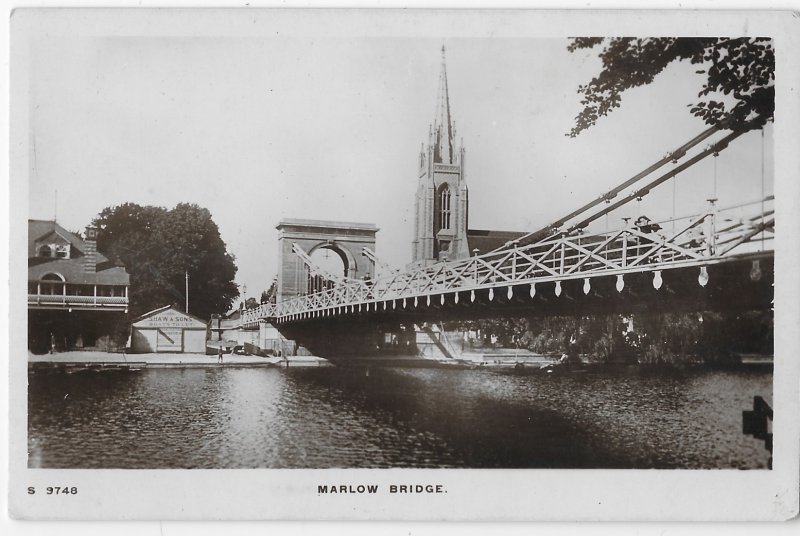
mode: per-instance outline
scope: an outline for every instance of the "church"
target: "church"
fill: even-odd
[[[456,128],[451,114],[444,47],[443,48],[435,117],[429,131],[427,146],[423,143],[419,156],[418,183],[415,199],[415,224],[411,267],[430,265],[440,261],[457,260],[490,252],[524,235],[520,232],[468,229],[469,195],[465,175],[465,151],[462,140],[456,147]]]

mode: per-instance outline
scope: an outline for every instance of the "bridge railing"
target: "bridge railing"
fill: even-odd
[[[255,308],[244,310],[242,314],[242,325],[248,325],[255,324],[260,320],[266,318],[274,318],[276,315],[276,304],[270,303],[268,304],[262,304]]]
[[[516,248],[512,242],[508,248],[465,259],[439,263],[385,276],[371,281],[350,281],[325,290],[248,311],[245,315],[252,322],[261,318],[282,317],[337,308],[349,308],[354,311],[370,305],[377,309],[379,301],[385,309],[389,301],[429,299],[433,295],[540,282],[572,279],[715,263],[733,255],[771,248],[774,235],[774,197],[720,209],[712,206],[706,212],[690,216],[629,226],[613,231],[554,235],[529,245]]]

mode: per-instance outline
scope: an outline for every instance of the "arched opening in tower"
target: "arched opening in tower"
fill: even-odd
[[[307,293],[310,294],[324,290],[333,288],[336,284],[336,278],[342,278],[347,277],[348,271],[348,265],[346,256],[337,248],[330,246],[320,246],[311,252],[310,257],[315,267],[319,269],[317,272],[306,267],[307,277]]]

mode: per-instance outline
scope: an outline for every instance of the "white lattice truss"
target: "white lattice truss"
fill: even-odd
[[[624,274],[635,272],[653,272],[695,266],[702,267],[732,260],[744,254],[772,251],[774,236],[774,198],[770,196],[762,200],[688,217],[593,234],[555,235],[529,245],[518,247],[511,243],[497,251],[456,261],[443,262],[371,280],[348,280],[330,289],[259,307],[246,312],[242,319],[245,326],[265,319],[283,322],[312,317],[340,315],[362,311],[404,308],[409,305],[454,302],[464,299],[475,299],[475,291],[489,289],[489,300],[493,299],[494,292],[505,290],[509,298],[518,286],[529,285],[530,296],[535,295],[537,283],[584,279],[584,292],[589,293],[591,278],[618,275],[618,291]],[[758,215],[750,217],[741,215],[742,208],[758,206]]]

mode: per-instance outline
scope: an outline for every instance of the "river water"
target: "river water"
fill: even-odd
[[[772,373],[768,371],[647,371],[634,368],[562,374],[517,375],[488,370],[319,367],[315,368],[250,368],[152,369],[129,373],[113,372],[29,376],[29,466],[52,468],[318,468],[341,467],[595,468],[765,468],[769,457],[763,442],[741,434],[741,411],[752,408],[753,395],[760,395],[772,404]]]

